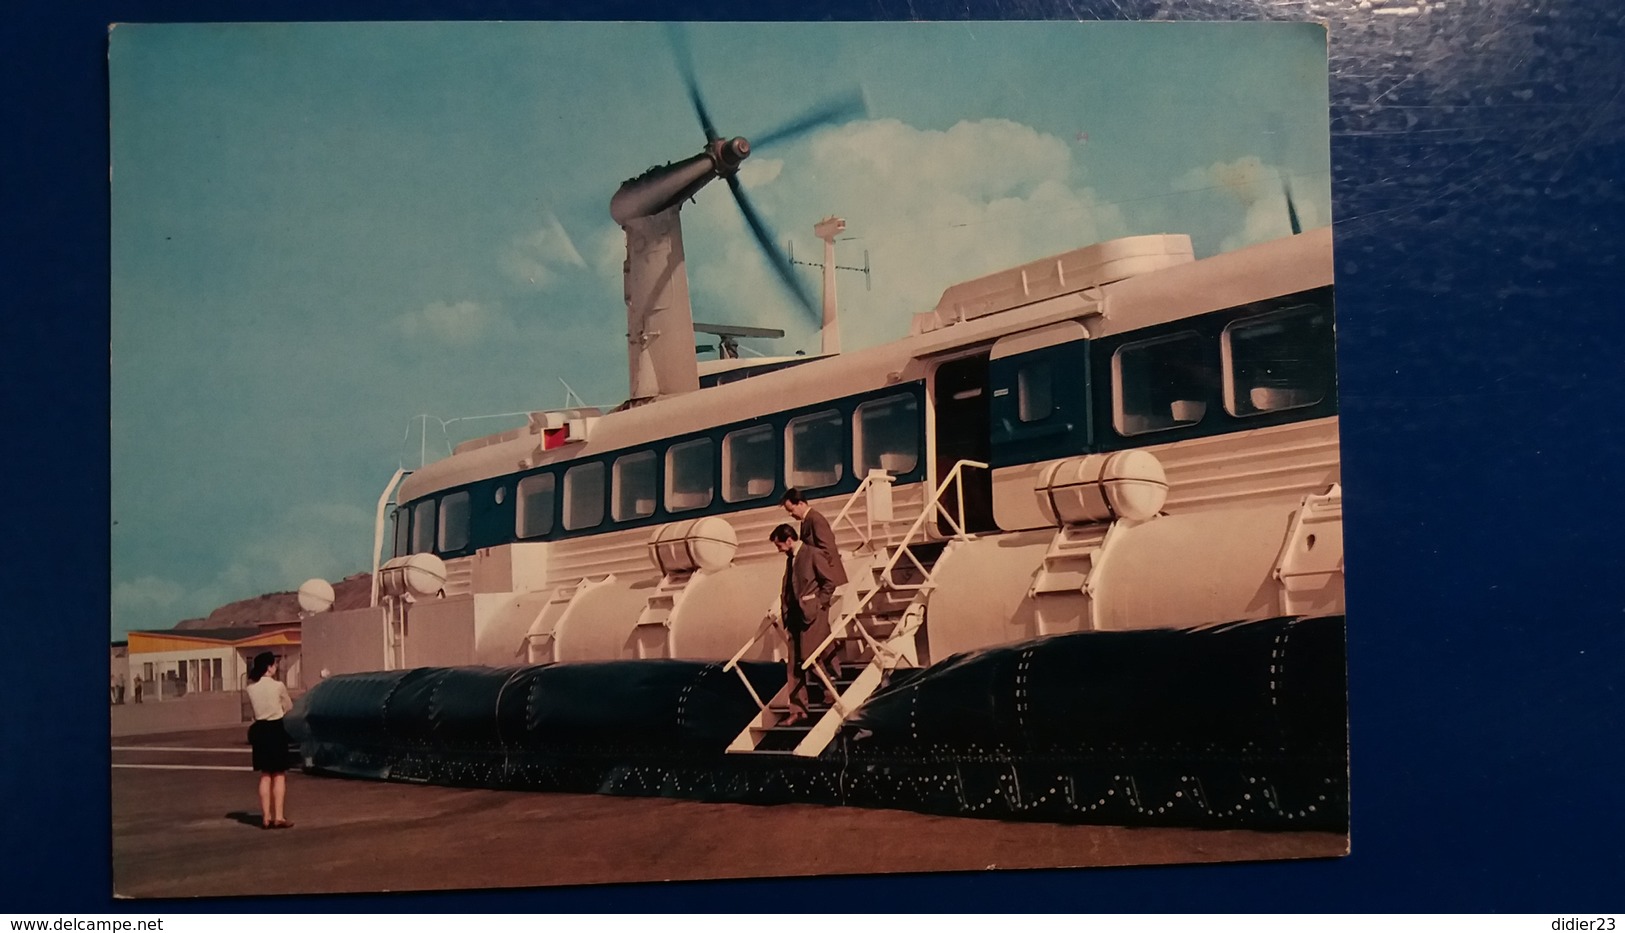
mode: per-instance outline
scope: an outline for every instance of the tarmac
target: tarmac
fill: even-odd
[[[1135,865],[1337,857],[1347,853],[1347,837],[1339,833],[1153,828],[1010,822],[806,804],[759,806],[670,799],[504,791],[365,781],[290,773],[286,816],[296,824],[292,829],[263,831],[243,725],[112,739],[112,860],[115,897],[150,898],[521,888],[635,882]]]

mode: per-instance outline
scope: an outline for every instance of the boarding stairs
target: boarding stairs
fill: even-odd
[[[850,522],[843,523],[859,533],[859,548],[844,557],[850,581],[836,592],[839,611],[824,642],[809,651],[803,667],[807,680],[809,718],[789,725],[788,683],[765,703],[745,678],[738,664],[770,630],[783,640],[788,637],[776,623],[777,600],[757,631],[726,665],[740,675],[760,711],[727,748],[728,753],[817,757],[831,744],[848,718],[899,669],[927,665],[922,635],[930,596],[936,585],[933,572],[945,553],[973,537],[962,525],[962,476],[966,469],[988,468],[977,461],[959,461],[935,491],[901,539],[877,535]],[[872,481],[889,485],[890,478],[876,470],[853,495],[833,524],[838,530]],[[955,533],[944,540],[933,536],[939,515]],[[941,507],[950,488],[961,505],[956,512]]]

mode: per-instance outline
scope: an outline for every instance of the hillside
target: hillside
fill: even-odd
[[[291,621],[299,619],[300,611],[295,590],[266,594],[222,605],[211,612],[207,617],[184,620],[175,626],[177,630],[194,629],[252,628],[264,621]],[[334,609],[341,610],[367,607],[371,599],[371,574],[364,572],[346,578],[334,584],[335,598]]]

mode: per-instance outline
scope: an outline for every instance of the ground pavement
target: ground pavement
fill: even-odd
[[[112,740],[112,852],[115,895],[136,898],[529,887],[619,882],[1176,863],[1338,856],[1348,851],[1342,834],[1112,827],[1009,822],[804,804],[762,806],[667,799],[501,791],[362,781],[290,773],[286,830],[262,831],[244,726]]]

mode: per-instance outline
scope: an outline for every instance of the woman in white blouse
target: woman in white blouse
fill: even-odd
[[[252,748],[252,767],[259,772],[258,794],[261,807],[263,829],[283,829],[292,827],[293,823],[284,818],[284,804],[286,788],[286,771],[292,762],[289,747],[289,739],[282,717],[293,705],[286,687],[275,678],[278,667],[276,656],[268,651],[257,655],[252,664],[246,689],[255,718],[247,734]]]

